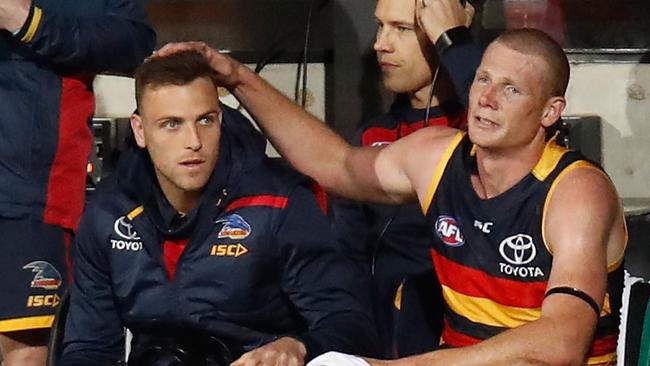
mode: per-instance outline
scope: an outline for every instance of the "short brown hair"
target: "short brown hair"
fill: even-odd
[[[539,30],[527,28],[508,30],[493,40],[514,50],[525,54],[541,56],[548,66],[549,88],[550,96],[564,96],[569,81],[570,69],[568,59],[561,46],[547,34]]]
[[[200,53],[192,51],[183,51],[159,58],[154,58],[141,64],[135,71],[135,92],[137,109],[141,109],[142,96],[146,87],[153,87],[169,85],[186,85],[199,78],[204,77],[210,78],[214,82],[214,77],[215,73],[206,60]]]

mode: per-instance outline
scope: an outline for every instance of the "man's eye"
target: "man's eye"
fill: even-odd
[[[212,117],[208,116],[201,118],[198,122],[203,125],[209,125],[213,123],[214,121],[214,119]]]
[[[486,83],[488,82],[488,78],[484,76],[480,76],[480,75],[476,77],[476,81],[480,83]]]
[[[168,120],[162,123],[163,127],[169,129],[174,129],[178,127],[179,125],[179,121],[175,120]]]
[[[506,93],[513,95],[516,95],[521,94],[519,90],[515,87],[512,85],[507,85],[505,88]]]

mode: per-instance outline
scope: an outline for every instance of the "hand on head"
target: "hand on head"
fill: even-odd
[[[237,69],[241,64],[225,54],[224,54],[202,42],[192,41],[194,42],[183,42],[169,43],[153,53],[145,62],[152,59],[164,57],[176,53],[186,51],[194,51],[199,53],[205,57],[211,67],[216,73],[216,81],[219,85],[230,89],[238,84],[238,78]]]
[[[14,32],[20,29],[27,20],[29,13],[31,4],[31,0],[4,0],[0,2],[0,29],[4,29],[11,32]]]
[[[415,9],[417,22],[421,28],[425,31],[431,42],[435,43],[442,33],[459,26],[470,26],[475,12],[474,8],[468,1],[463,8],[459,0],[415,0],[416,4]]]

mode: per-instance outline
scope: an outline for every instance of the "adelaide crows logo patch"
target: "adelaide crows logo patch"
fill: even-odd
[[[225,224],[221,229],[218,234],[218,238],[227,238],[236,240],[240,240],[245,238],[249,236],[251,232],[251,226],[240,216],[236,214],[231,214],[215,222],[216,224]]]
[[[21,268],[26,269],[30,269],[35,274],[33,279],[30,284],[32,288],[42,288],[48,290],[56,290],[62,283],[61,276],[57,269],[51,264],[45,261],[32,261]]]

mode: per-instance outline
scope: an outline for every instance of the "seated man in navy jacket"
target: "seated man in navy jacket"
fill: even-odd
[[[219,339],[232,354],[233,366],[256,365],[300,365],[328,349],[357,354],[372,354],[376,336],[352,267],[338,251],[314,192],[315,186],[307,179],[264,155],[264,140],[242,120],[241,114],[220,104],[210,67],[200,54],[188,52],[146,62],[136,72],[136,96],[139,113],[130,119],[138,147],[122,160],[114,176],[102,182],[88,206],[79,229],[74,250],[75,282],[71,289],[70,311],[66,322],[62,365],[115,364],[124,358],[124,326],[135,334],[129,363],[136,364],[135,358],[146,358],[148,350],[163,350],[169,342],[192,349],[207,339]],[[165,356],[181,358],[189,352],[172,350]],[[202,355],[184,364],[198,365],[209,356]]]

